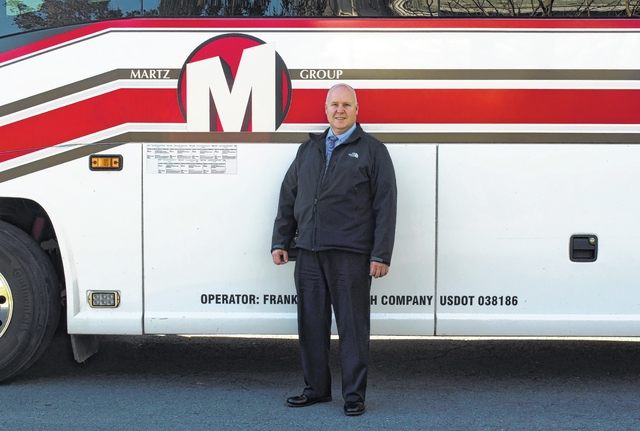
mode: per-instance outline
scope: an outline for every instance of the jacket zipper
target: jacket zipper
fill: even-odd
[[[316,186],[316,190],[314,199],[313,210],[313,230],[312,247],[312,251],[315,251],[316,246],[317,230],[317,211],[318,197],[320,189],[325,176],[326,156],[325,152],[320,150],[322,156],[323,162],[321,166],[320,175]]]

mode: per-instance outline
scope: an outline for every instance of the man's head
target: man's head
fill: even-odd
[[[358,105],[355,90],[347,84],[337,84],[328,91],[325,106],[325,110],[328,121],[334,134],[338,135],[344,133],[351,128],[356,121],[356,117],[358,112]]]

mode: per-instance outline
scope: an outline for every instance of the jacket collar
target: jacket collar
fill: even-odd
[[[329,129],[328,127],[322,134],[318,134],[310,133],[309,137],[323,152],[325,149],[325,145],[326,139]],[[356,128],[346,141],[342,145],[351,144],[349,143],[356,142],[362,136],[363,130],[360,124],[356,122]]]

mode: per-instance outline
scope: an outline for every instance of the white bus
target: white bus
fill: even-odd
[[[372,286],[372,334],[436,336],[640,336],[640,216],[640,20],[172,19],[131,19],[100,22],[2,39],[0,59],[0,379],[10,378],[32,364],[47,346],[63,313],[79,362],[94,352],[94,336],[104,334],[297,334],[293,265],[274,266],[269,252],[279,186],[300,142],[326,127],[323,102],[328,88],[340,81],[357,88],[362,127],[386,143],[396,168],[398,188],[398,225],[391,273]]]

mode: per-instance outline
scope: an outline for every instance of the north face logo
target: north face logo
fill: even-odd
[[[194,132],[223,131],[228,132],[250,131],[257,132],[273,132],[282,124],[290,106],[291,98],[291,81],[289,73],[282,59],[275,50],[275,45],[247,35],[237,34],[228,34],[210,39],[193,51],[183,66],[178,83],[178,99],[183,116],[187,123],[187,131]]]

